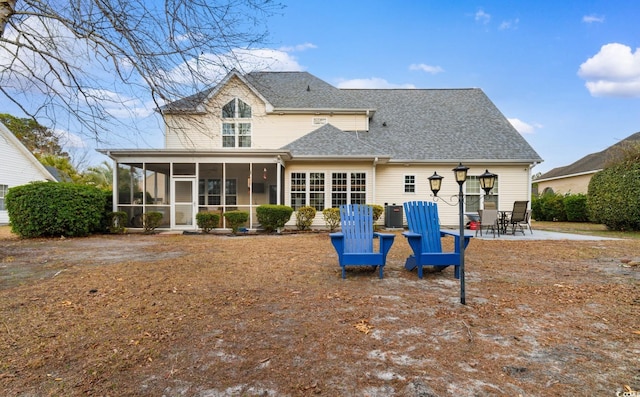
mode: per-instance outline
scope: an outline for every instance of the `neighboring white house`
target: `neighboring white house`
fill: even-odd
[[[51,174],[33,155],[15,136],[4,124],[0,123],[0,225],[9,224],[9,218],[5,206],[5,196],[9,188],[26,184],[35,181],[55,181],[55,179]]]
[[[255,207],[268,203],[289,205],[296,209],[308,205],[318,210],[314,226],[325,226],[320,210],[348,203],[401,205],[405,201],[432,200],[427,178],[435,172],[445,177],[439,196],[447,198],[459,192],[451,170],[460,162],[471,168],[465,187],[467,212],[475,212],[487,199],[496,202],[499,209],[510,210],[515,200],[529,200],[531,195],[531,169],[543,160],[480,89],[338,89],[306,72],[256,72],[244,74],[233,70],[215,87],[169,104],[161,109],[166,125],[164,149],[103,149],[99,151],[114,160],[114,210],[127,211],[131,220],[143,212],[159,211],[164,214],[163,227],[178,230],[196,230],[195,214],[199,211],[221,212],[238,209],[250,212],[249,229],[258,228]],[[488,169],[499,176],[491,197],[484,197],[477,177]],[[457,207],[440,204],[441,224],[456,225],[458,221]]]

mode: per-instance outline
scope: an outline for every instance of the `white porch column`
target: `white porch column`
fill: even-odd
[[[281,203],[282,182],[282,176],[281,178],[282,172],[282,165],[281,160],[278,160],[276,164],[277,164],[276,177],[277,175],[277,198],[276,202],[279,206],[280,205],[284,203]]]

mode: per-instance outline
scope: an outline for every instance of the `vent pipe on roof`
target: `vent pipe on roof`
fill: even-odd
[[[309,84],[307,87],[307,91],[309,92],[310,90],[311,92]]]

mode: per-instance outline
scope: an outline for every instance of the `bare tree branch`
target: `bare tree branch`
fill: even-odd
[[[266,20],[283,7],[272,0],[166,0],[162,2],[145,0],[0,0],[0,95],[15,105],[27,115],[53,128],[57,124],[74,129],[75,133],[101,140],[121,122],[124,114],[137,115],[155,110],[166,103],[192,94],[216,83],[210,79],[216,70],[219,75],[239,65],[240,51],[254,48],[266,40]]]

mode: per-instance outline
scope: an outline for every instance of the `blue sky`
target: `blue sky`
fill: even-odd
[[[288,52],[305,70],[339,87],[481,88],[515,126],[544,160],[533,172],[545,172],[555,167],[569,164],[590,153],[599,151],[640,130],[640,23],[640,2],[636,1],[437,1],[326,1],[289,1],[282,16],[273,18],[269,24],[274,48],[299,46],[297,51]]]
[[[640,130],[640,5],[640,1],[632,0],[591,1],[587,0],[563,1],[436,1],[284,0],[285,8],[266,22],[270,34],[263,46],[242,53],[241,59],[259,58],[262,70],[304,70],[338,87],[353,88],[481,88],[545,161],[533,169],[536,173],[569,164],[588,154],[602,150]],[[124,148],[163,148],[162,127],[146,98],[127,98],[122,100],[134,110],[113,109],[112,115],[133,114],[137,119],[127,120],[146,132],[142,135],[117,132],[101,147]],[[96,163],[108,159],[93,151],[95,144],[85,141],[82,149],[90,152],[91,162]],[[14,107],[0,105],[0,111],[21,115]],[[211,80],[219,78],[220,72],[212,69]]]

